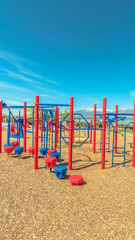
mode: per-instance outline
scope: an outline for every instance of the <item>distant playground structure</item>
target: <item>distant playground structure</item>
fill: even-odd
[[[109,152],[111,142],[110,134],[112,134],[112,167],[115,165],[121,165],[125,166],[126,144],[127,128],[132,125],[133,131],[133,141],[128,143],[133,150],[132,162],[132,166],[135,167],[135,100],[134,103],[134,113],[118,113],[118,105],[115,106],[115,111],[113,112],[107,111],[106,104],[106,98],[103,99],[103,106],[102,113],[97,113],[97,107],[94,103],[94,112],[93,119],[86,119],[81,113],[77,113],[73,111],[74,106],[73,101],[73,97],[70,97],[70,104],[52,104],[40,103],[39,96],[35,96],[35,106],[31,106],[24,102],[24,106],[9,106],[4,102],[0,100],[0,153],[2,153],[2,145],[4,148],[5,153],[10,154],[14,151],[15,154],[20,155],[28,150],[29,154],[33,156],[34,160],[34,170],[38,169],[38,160],[39,154],[45,157],[45,168],[49,168],[50,170],[54,167],[57,178],[63,178],[66,173],[67,167],[61,164],[62,148],[62,140],[68,145],[69,152],[68,153],[68,169],[72,171],[72,165],[73,147],[81,147],[85,142],[89,141],[89,144],[93,144],[93,153],[96,153],[96,132],[100,130],[100,141],[101,163],[101,169],[105,169],[105,152]],[[59,108],[63,107],[69,107],[69,113],[62,119],[60,119]],[[123,121],[128,118],[129,116],[130,119],[123,128],[123,132],[117,130],[119,121]],[[117,141],[118,134],[123,134],[123,146],[118,146]],[[2,143],[2,132],[7,131],[7,143]],[[27,148],[27,134],[31,134],[31,147]],[[27,112],[29,109],[31,112],[31,117],[28,119]],[[121,163],[116,161],[119,157],[123,159]],[[2,113],[6,110],[9,113],[6,116]],[[60,163],[56,167],[56,162]],[[23,145],[21,144],[23,139]],[[13,112],[14,109],[15,115]]]

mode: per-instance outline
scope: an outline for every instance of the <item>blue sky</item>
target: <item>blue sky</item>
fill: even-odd
[[[25,100],[29,103],[33,103],[35,95],[39,95],[41,103],[68,103],[70,95],[75,97],[75,109],[91,108],[95,102],[100,109],[102,106],[102,98],[107,96],[107,107],[112,110],[117,103],[120,108],[133,108],[133,101],[135,97],[135,1],[115,0],[94,0],[96,1],[88,0],[29,0],[0,0],[0,98],[5,100],[10,104],[22,104]]]

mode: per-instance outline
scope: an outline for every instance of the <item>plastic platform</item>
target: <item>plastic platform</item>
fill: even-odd
[[[9,154],[13,152],[14,148],[13,146],[8,146],[4,147],[4,149],[5,153]]]
[[[80,175],[73,175],[69,177],[69,180],[72,186],[75,185],[79,186],[79,185],[83,183],[83,177]]]
[[[50,156],[52,157],[56,157],[57,159],[58,160],[60,156],[60,152],[53,152],[55,153],[51,153]]]
[[[19,142],[15,141],[13,142],[12,143],[12,144],[14,148],[19,146]]]
[[[66,166],[58,165],[60,166],[56,166],[55,169],[55,174],[58,179],[61,179],[65,177],[66,176],[67,168]]]
[[[23,151],[24,147],[16,147],[15,149],[14,147],[15,154],[20,155],[24,152]]]
[[[29,154],[34,155],[34,147],[29,147],[28,152],[29,150]]]
[[[47,157],[46,159],[45,157],[45,162],[46,166],[45,164],[45,170],[47,167],[50,168],[50,173],[51,171],[51,169],[56,165],[57,159],[56,157]]]
[[[56,152],[58,151],[54,149],[48,149],[47,152],[50,157],[50,154]]]
[[[47,152],[48,148],[43,147],[39,149],[41,150],[40,151],[41,155],[47,155]]]

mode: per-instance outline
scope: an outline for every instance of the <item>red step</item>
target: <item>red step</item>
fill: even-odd
[[[47,152],[50,157],[50,154],[56,152],[58,151],[54,149],[48,149]]]
[[[4,152],[8,154],[13,153],[11,152],[15,149],[14,148],[13,146],[7,146],[3,149],[6,151]]]
[[[15,141],[13,142],[12,143],[12,144],[14,148],[19,146],[19,142]]]
[[[83,177],[80,175],[73,175],[69,177],[69,180],[72,186],[75,185],[79,186],[79,185],[83,183]]]
[[[45,163],[48,168],[52,168],[56,165],[57,159],[56,157],[49,157],[45,158]]]
[[[30,147],[28,148],[29,154],[34,155],[34,147]]]

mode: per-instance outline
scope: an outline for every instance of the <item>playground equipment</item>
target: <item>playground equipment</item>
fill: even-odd
[[[4,147],[6,153],[10,154],[14,150],[17,155],[19,155],[26,152],[27,148],[26,143],[26,139],[27,133],[31,133],[31,146],[28,150],[31,155],[34,156],[34,169],[38,169],[38,158],[39,152],[44,158],[55,159],[61,165],[62,146],[61,142],[64,141],[68,145],[69,149],[69,155],[68,166],[69,170],[72,170],[72,151],[73,147],[80,147],[84,144],[89,140],[91,145],[93,142],[93,153],[96,153],[96,131],[101,131],[100,151],[101,149],[101,169],[105,169],[105,152],[110,150],[110,133],[112,132],[113,137],[112,146],[112,167],[116,164],[121,164],[125,167],[126,141],[126,132],[127,128],[131,123],[133,126],[133,143],[129,145],[133,145],[133,151],[132,166],[135,167],[135,101],[134,104],[134,114],[119,113],[117,104],[114,112],[107,112],[106,107],[106,98],[103,99],[103,109],[102,114],[96,114],[96,104],[94,104],[94,114],[93,121],[87,120],[82,114],[73,112],[73,97],[70,98],[70,104],[44,104],[39,102],[39,96],[35,96],[35,106],[27,106],[27,103],[25,101],[24,106],[7,106],[4,102],[0,102],[0,152],[2,152],[2,110],[7,109],[10,115],[5,119],[7,126],[7,143]],[[118,134],[122,134],[118,130],[118,122],[122,120],[126,119],[127,115],[134,118],[133,122],[129,122],[124,128],[124,139],[123,146],[117,146],[117,138]],[[59,107],[69,107],[69,114],[60,120],[59,117]],[[27,109],[31,109],[32,113],[32,118],[30,119],[27,118]],[[124,160],[120,163],[113,161],[118,157],[122,157]],[[19,110],[18,117],[15,117],[12,111],[14,109]],[[46,166],[52,166],[54,167],[56,163],[53,165],[46,160]],[[20,115],[20,110],[23,111],[23,119]],[[79,136],[79,140],[77,143],[74,139]],[[82,134],[84,132],[83,140],[80,141]],[[122,150],[122,154],[118,154],[118,150]],[[99,123],[101,127],[97,127],[97,123]],[[20,146],[20,144],[23,140],[23,146]],[[29,125],[31,129],[26,129]],[[14,141],[10,140],[14,139]]]
[[[60,166],[56,166],[55,169],[55,174],[58,179],[61,179],[65,177],[66,176],[67,168],[66,166],[58,165]]]
[[[80,185],[83,183],[83,177],[80,175],[73,175],[69,177],[69,180],[72,186],[75,185],[79,186]]]
[[[133,126],[133,144],[132,142],[133,149],[132,166],[135,167],[135,151],[134,153],[135,143],[134,141],[135,137],[135,102],[134,105],[134,113],[118,113],[118,105],[116,105],[115,110],[115,112],[107,112],[106,109],[106,98],[104,98],[103,101],[103,110],[102,114],[96,114],[96,105],[94,105],[94,119],[93,130],[95,131],[100,129],[95,128],[97,120],[97,116],[101,118],[102,118],[101,127],[101,141],[100,145],[101,153],[101,169],[104,169],[105,167],[105,151],[109,151],[110,149],[110,132],[112,131],[113,136],[112,147],[112,167],[115,165],[121,165],[125,166],[126,143],[126,131],[128,126],[132,124]],[[129,116],[134,118],[133,122],[131,121],[124,127],[124,131],[123,146],[117,146],[117,135],[122,133],[118,132],[118,123],[119,121],[123,121]],[[93,153],[97,152],[96,151],[96,137],[95,139],[96,132],[95,135],[93,137]],[[114,162],[115,157],[116,158],[123,158],[123,161],[121,162]],[[107,135],[106,126],[108,124],[108,133]],[[118,149],[120,151],[121,149],[122,153],[120,154],[118,154]],[[110,126],[113,129],[111,130],[110,131]],[[108,147],[105,146],[108,144]],[[113,124],[114,122],[115,124],[115,125]]]
[[[56,157],[49,157],[45,158],[45,169],[47,169],[47,167],[50,168],[50,174],[52,169],[56,164],[57,160],[57,158]]]

